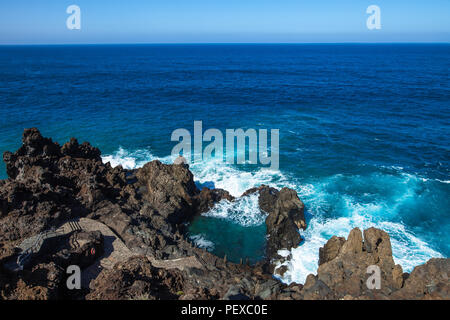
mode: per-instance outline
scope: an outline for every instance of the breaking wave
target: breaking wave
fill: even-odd
[[[203,216],[225,219],[229,220],[244,227],[262,225],[265,221],[267,215],[260,210],[258,202],[258,195],[256,193],[246,197],[240,198],[233,202],[227,200],[223,200],[220,202],[213,208],[209,211],[203,214]]]
[[[291,254],[292,258],[283,264],[289,268],[280,280],[286,283],[303,283],[309,273],[315,274],[318,266],[318,251],[332,235],[347,237],[351,229],[358,226],[361,230],[371,227],[376,227],[384,230],[390,234],[395,263],[402,265],[404,271],[410,272],[414,266],[424,263],[432,257],[443,257],[440,253],[406,226],[403,220],[413,215],[424,192],[424,183],[428,183],[426,179],[403,172],[403,168],[398,167],[362,175],[344,175],[340,174],[315,180],[302,181],[278,171],[264,169],[243,171],[235,166],[218,161],[212,160],[204,163],[195,163],[189,166],[199,187],[205,186],[228,190],[234,196],[239,196],[247,189],[264,184],[270,185],[277,188],[288,187],[295,189],[308,208],[306,213],[308,229],[300,232],[305,241],[299,246],[289,252],[285,249],[279,252],[284,255]],[[252,226],[264,223],[265,216],[260,213],[256,195],[232,203],[224,200],[203,216],[225,219],[242,226]],[[130,169],[143,166],[147,162],[157,159],[165,163],[173,163],[174,157],[170,156],[157,158],[148,150],[128,151],[120,147],[114,154],[103,156],[103,162],[109,161],[113,167],[120,164],[125,168]],[[215,245],[205,233],[190,236],[195,244],[208,250],[213,250]]]

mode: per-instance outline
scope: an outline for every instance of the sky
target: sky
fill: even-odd
[[[300,0],[107,0],[0,0],[0,44],[47,44],[142,43],[273,43],[388,42],[450,42],[450,0],[312,0],[308,1]],[[81,11],[81,29],[69,30],[66,25],[66,20],[71,15],[65,12],[69,5],[78,5]],[[370,5],[377,5],[381,11],[381,29],[369,30],[366,25],[366,21],[370,15],[365,12]]]

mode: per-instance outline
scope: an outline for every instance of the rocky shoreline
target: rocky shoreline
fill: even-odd
[[[226,190],[205,188],[198,190],[188,165],[180,164],[168,165],[155,160],[136,170],[128,170],[102,163],[100,150],[85,142],[81,144],[74,138],[62,146],[42,136],[36,128],[24,130],[22,146],[15,153],[5,152],[3,156],[9,178],[0,182],[0,299],[263,299],[450,299],[450,259],[430,259],[426,264],[418,266],[409,274],[403,272],[401,266],[394,263],[389,236],[386,232],[373,228],[362,231],[358,229],[352,230],[347,239],[333,236],[318,253],[319,265],[316,275],[309,275],[305,283],[286,285],[274,279],[273,272],[282,273],[280,269],[274,270],[275,262],[282,258],[276,252],[281,249],[290,249],[302,242],[298,229],[305,229],[304,205],[295,191],[287,188],[279,190],[264,185],[247,191],[241,197],[259,193],[259,207],[268,214],[266,219],[267,235],[266,258],[252,267],[245,263],[235,264],[194,246],[185,236],[185,225],[197,215],[207,211],[222,199],[235,200]],[[79,265],[83,274],[83,287],[79,290],[69,290],[66,285],[66,268],[71,265]],[[366,285],[367,269],[371,265],[377,265],[381,271],[381,289],[368,289]]]

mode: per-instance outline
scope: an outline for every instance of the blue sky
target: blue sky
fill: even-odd
[[[0,4],[0,44],[110,43],[174,43],[269,42],[450,42],[450,0],[312,0],[308,1],[300,0],[107,0],[2,0]],[[74,3],[81,8],[81,30],[68,30],[66,26],[67,13],[66,8]],[[381,30],[368,30],[366,26],[367,17],[366,8],[374,4],[381,8]]]

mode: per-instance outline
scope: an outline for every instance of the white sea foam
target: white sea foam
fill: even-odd
[[[115,167],[121,164],[124,169],[133,169],[141,167],[148,162],[156,159],[149,150],[141,149],[131,152],[121,147],[119,147],[118,151],[111,155],[106,155],[102,157],[104,163],[110,162],[111,166]]]
[[[254,172],[241,171],[234,165],[228,164],[216,159],[211,159],[205,162],[192,163],[189,169],[193,172],[195,181],[201,185],[211,186],[218,188],[226,189],[232,195],[237,197],[250,188],[264,184],[269,184],[275,187],[296,187],[280,171],[267,168],[262,168]],[[133,169],[142,167],[146,163],[156,159],[164,163],[173,163],[176,157],[171,155],[164,157],[156,157],[148,150],[139,150],[130,152],[120,147],[113,155],[106,155],[102,157],[104,163],[110,162],[113,167],[120,165],[127,169]]]
[[[201,234],[198,234],[190,236],[190,239],[196,246],[200,248],[205,249],[208,251],[213,251],[215,246],[213,242],[206,239],[206,235]]]
[[[252,194],[252,195],[238,199],[233,202],[227,200],[223,200],[220,202],[213,208],[209,211],[203,214],[205,216],[220,218],[229,220],[233,222],[246,227],[260,225],[264,223],[267,216],[267,214],[261,211],[259,207],[258,200],[258,194]]]
[[[311,211],[316,213],[309,222],[307,230],[300,232],[305,240],[299,247],[291,250],[291,260],[277,265],[276,269],[283,265],[288,267],[282,278],[278,277],[282,281],[286,283],[296,282],[304,283],[308,274],[315,274],[318,267],[319,248],[323,246],[331,236],[347,237],[349,232],[356,227],[362,230],[372,227],[380,228],[390,235],[394,261],[402,266],[404,271],[410,272],[416,266],[425,262],[432,257],[443,257],[440,253],[434,250],[425,242],[414,235],[400,222],[391,222],[390,219],[395,219],[399,208],[414,197],[414,184],[421,180],[411,175],[404,174],[401,182],[405,187],[396,191],[391,199],[365,203],[357,202],[352,196],[340,194],[335,200],[341,216],[337,217],[323,218],[320,212],[327,209],[327,203],[326,199],[331,197],[326,188],[331,180],[342,179],[342,175],[333,176],[329,180],[313,186],[314,192],[306,194]]]
[[[324,221],[319,218],[314,218],[310,220],[306,231],[301,232],[302,236],[305,240],[302,245],[290,251],[292,256],[291,260],[282,264],[278,264],[277,268],[284,264],[289,268],[280,280],[286,283],[296,282],[303,284],[308,274],[315,274],[318,267],[318,260],[319,248],[323,246],[332,235],[346,238],[351,229],[357,227],[362,230],[372,227],[376,227],[384,230],[390,235],[394,259],[395,263],[400,264],[404,270],[409,272],[416,266],[425,262],[432,257],[442,257],[442,255],[429,247],[426,243],[407,231],[402,223],[382,222],[376,223],[367,218],[356,213],[351,217],[342,217],[334,219],[329,219]]]
[[[395,263],[402,265],[404,271],[410,272],[414,266],[425,262],[432,257],[441,257],[442,255],[412,233],[396,218],[401,207],[414,200],[419,183],[425,183],[419,177],[404,172],[402,167],[392,167],[393,175],[374,174],[368,177],[336,175],[316,182],[302,183],[280,172],[262,169],[251,172],[239,170],[237,167],[215,160],[191,164],[190,168],[194,175],[197,184],[228,190],[233,196],[239,196],[247,189],[263,184],[267,184],[277,188],[288,187],[295,189],[306,204],[310,217],[307,230],[300,232],[305,240],[299,247],[290,251],[284,250],[279,252],[286,255],[291,254],[293,259],[284,263],[288,268],[281,280],[286,283],[297,282],[303,284],[308,274],[315,274],[317,269],[319,248],[333,235],[347,237],[351,229],[358,227],[362,230],[371,227],[381,228],[390,234]],[[233,203],[222,201],[206,215],[229,219],[243,225],[261,224],[265,216],[260,216],[255,195]],[[149,150],[139,150],[132,152],[120,148],[116,153],[102,157],[104,162],[109,161],[114,166],[121,164],[125,168],[135,168],[143,166],[147,162],[157,159]],[[195,235],[192,240],[198,246],[213,250],[215,244],[207,239],[207,235]],[[367,200],[358,202],[346,188],[356,186],[365,191],[361,193]],[[365,190],[374,186],[382,189],[382,193],[389,193],[389,199],[380,199],[376,191]],[[164,163],[173,163],[174,157],[157,158]],[[338,216],[326,216],[327,212],[338,212]]]

